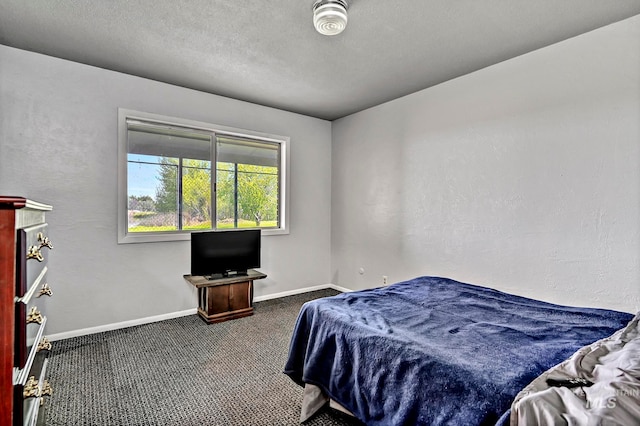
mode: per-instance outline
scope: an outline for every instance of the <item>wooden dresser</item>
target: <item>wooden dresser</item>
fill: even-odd
[[[52,295],[47,279],[47,257],[54,244],[48,238],[45,214],[52,207],[19,197],[0,196],[0,390],[0,425],[31,425],[44,423],[44,398],[53,391],[46,380],[47,358],[51,346],[44,336],[47,319],[45,312],[46,299]]]

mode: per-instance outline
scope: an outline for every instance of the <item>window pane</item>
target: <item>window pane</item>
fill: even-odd
[[[278,178],[277,167],[258,166],[252,165],[242,164],[238,166],[238,197],[239,215],[243,220],[239,223],[239,227],[258,227],[265,228],[278,226]]]
[[[236,216],[235,211],[236,200],[235,189],[235,165],[230,163],[217,162],[217,180],[216,182],[217,192],[216,200],[217,216],[216,226],[219,228],[235,228],[236,224],[235,220]]]
[[[275,143],[237,138],[226,136],[218,136],[216,140],[217,170],[217,191],[216,195],[217,211],[217,227],[222,228],[279,228],[280,175],[279,171],[280,159],[280,145]]]
[[[162,232],[189,229],[211,229],[211,134],[187,128],[133,121],[128,123],[128,157],[129,161],[128,176],[128,189],[130,197],[138,183],[147,183],[141,195],[145,197],[147,211],[133,211],[129,208],[128,232]]]
[[[218,135],[216,139],[217,144],[217,161],[235,164],[246,164],[279,167],[279,144],[263,141],[259,141]]]
[[[173,159],[146,155],[128,154],[128,232],[172,231],[177,229],[177,159]]]
[[[183,159],[182,178],[182,229],[211,229],[211,162],[207,161],[188,159]]]
[[[189,158],[209,161],[211,157],[211,135],[199,133],[194,130],[172,128],[172,127],[139,123],[128,123],[128,152],[137,154],[154,155],[164,157],[181,158]]]

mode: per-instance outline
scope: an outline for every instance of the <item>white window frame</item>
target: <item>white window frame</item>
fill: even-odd
[[[128,172],[127,168],[128,146],[128,137],[127,120],[139,120],[164,125],[184,127],[202,131],[210,132],[214,135],[218,133],[236,137],[262,140],[266,142],[274,142],[280,144],[280,173],[279,228],[260,228],[263,236],[289,234],[289,168],[290,158],[288,137],[241,129],[202,122],[119,108],[118,113],[118,219],[118,244],[190,240],[191,231],[185,230],[154,232],[128,232]],[[233,232],[233,229],[218,229],[213,228],[212,231],[221,232]],[[214,218],[211,223],[215,225]]]

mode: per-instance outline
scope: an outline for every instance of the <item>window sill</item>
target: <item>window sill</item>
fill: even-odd
[[[177,231],[175,232],[149,233],[138,232],[140,233],[134,233],[118,234],[118,244],[152,243],[157,242],[188,241],[191,239],[191,232],[186,232]],[[276,229],[262,229],[262,236],[279,235],[285,235],[289,234],[289,230],[285,228],[280,228]],[[228,230],[219,230],[216,232],[234,232],[230,229]]]

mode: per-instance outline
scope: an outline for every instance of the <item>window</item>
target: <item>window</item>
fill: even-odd
[[[120,109],[119,115],[119,243],[180,240],[189,238],[189,232],[196,230],[225,230],[243,228],[261,228],[264,234],[287,233],[286,194],[287,138]]]

